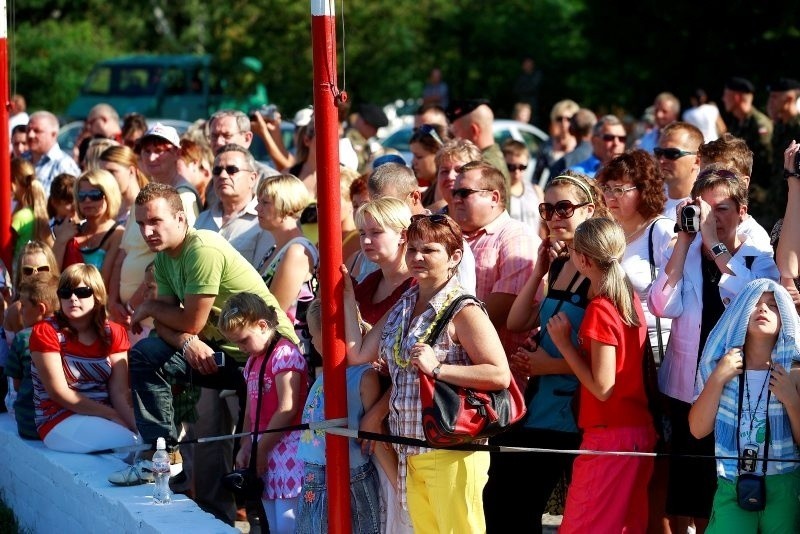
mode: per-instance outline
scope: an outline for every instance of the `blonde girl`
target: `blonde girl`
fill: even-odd
[[[647,329],[641,305],[620,263],[625,250],[625,236],[618,224],[607,218],[592,218],[582,223],[575,231],[570,258],[576,269],[591,281],[590,301],[578,331],[578,346],[571,339],[572,327],[565,312],[552,316],[547,326],[549,334],[581,384],[578,425],[583,432],[581,448],[591,450],[648,452],[654,449],[656,438],[644,385],[642,361],[647,334]],[[575,460],[561,529],[562,533],[597,531],[610,532],[646,532],[648,520],[648,486],[654,463],[652,458],[584,455]]]
[[[13,199],[16,203],[12,216],[11,225],[14,247],[14,258],[17,258],[24,245],[32,240],[37,240],[52,246],[53,240],[50,230],[47,209],[47,195],[41,183],[37,180],[33,164],[26,160],[14,158],[11,163]]]

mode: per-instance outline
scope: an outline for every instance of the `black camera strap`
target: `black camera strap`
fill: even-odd
[[[738,395],[737,424],[736,433],[737,449],[737,453],[740,458],[739,462],[741,466],[741,458],[742,454],[740,442],[741,422],[742,407],[743,401],[746,376],[746,358],[743,353],[742,364],[742,373],[738,378],[739,382]],[[765,431],[764,456],[763,455],[762,473],[766,476],[770,438],[769,404],[771,396],[771,391],[767,384],[766,411],[765,422],[766,426]],[[769,369],[766,381],[769,381]],[[751,420],[756,414],[750,414]]]

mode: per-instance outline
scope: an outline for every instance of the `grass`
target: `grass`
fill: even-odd
[[[20,528],[17,520],[12,510],[5,505],[2,501],[2,493],[0,493],[0,534],[20,534],[23,532]]]

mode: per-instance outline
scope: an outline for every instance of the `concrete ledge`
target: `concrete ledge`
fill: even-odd
[[[22,528],[37,533],[79,534],[117,532],[134,533],[173,533],[178,532],[238,534],[238,530],[218,520],[214,516],[203,511],[191,500],[182,495],[175,495],[172,504],[163,507],[152,503],[152,484],[129,487],[116,487],[107,482],[107,475],[125,466],[121,460],[111,455],[71,454],[47,450],[42,443],[24,440],[18,436],[13,418],[4,412],[0,417],[0,485],[3,500],[14,512]]]

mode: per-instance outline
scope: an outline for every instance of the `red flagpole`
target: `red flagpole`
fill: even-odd
[[[338,140],[339,136],[338,111],[335,104],[338,97],[335,20],[333,0],[311,0],[315,132],[317,147],[317,181],[320,261],[319,277],[323,312],[323,371],[325,379],[325,414],[327,419],[347,417],[346,374],[342,300],[342,277],[339,267],[343,263],[340,216],[340,182]],[[351,533],[348,440],[344,437],[327,434],[326,439],[326,478],[328,490],[328,516],[329,532],[336,534],[347,534]]]
[[[2,0],[2,19],[0,23],[0,99],[1,104],[0,109],[0,207],[0,229],[0,257],[9,271],[13,268],[12,264],[11,215],[10,211],[11,201],[10,152],[10,134],[8,125],[9,119],[9,84],[7,39],[8,35],[7,16],[7,8],[5,0]]]

